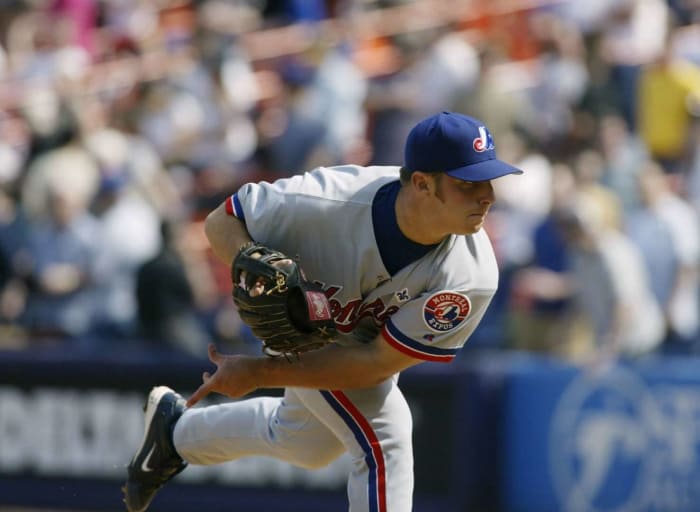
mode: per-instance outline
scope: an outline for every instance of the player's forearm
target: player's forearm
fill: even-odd
[[[251,238],[247,231],[244,223],[235,217],[228,214],[223,204],[208,215],[205,222],[205,233],[212,249],[215,255],[225,264],[230,265],[242,245],[250,241]]]
[[[259,388],[271,388],[291,386],[319,389],[348,389],[374,386],[402,369],[388,362],[382,363],[382,358],[378,358],[372,345],[362,345],[349,347],[330,345],[322,349],[302,354],[299,359],[286,360],[282,358],[265,358],[256,361],[256,379]]]

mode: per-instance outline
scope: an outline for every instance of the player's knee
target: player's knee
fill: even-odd
[[[314,470],[322,468],[327,466],[339,457],[344,451],[342,447],[335,448],[327,448],[323,450],[316,450],[310,449],[297,455],[296,465],[305,469]]]
[[[391,430],[391,435],[383,441],[380,445],[384,456],[387,461],[393,461],[392,464],[407,464],[412,467],[413,459],[412,432],[410,426],[404,425]]]

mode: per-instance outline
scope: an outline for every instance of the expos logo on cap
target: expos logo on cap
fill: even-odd
[[[485,126],[479,126],[478,131],[480,136],[473,140],[473,149],[480,153],[489,150],[494,150],[495,148],[493,138],[491,134]]]
[[[434,331],[441,332],[446,332],[452,330],[462,323],[469,313],[471,309],[471,304],[468,297],[458,293],[449,291],[445,291],[432,294],[425,302],[423,310],[423,317],[427,326]]]

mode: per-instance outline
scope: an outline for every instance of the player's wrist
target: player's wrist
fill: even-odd
[[[280,388],[290,384],[288,377],[288,368],[284,368],[290,366],[289,362],[284,358],[264,356],[265,357],[258,357],[251,361],[251,372],[254,378],[257,382],[259,388]]]

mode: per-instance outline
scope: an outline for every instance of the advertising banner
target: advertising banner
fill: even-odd
[[[700,509],[700,366],[695,358],[683,359],[661,359],[616,366],[596,372],[583,372],[546,362],[531,360],[511,370],[503,396],[504,417],[502,490],[505,510],[511,512],[693,512]]]
[[[148,391],[153,385],[166,384],[186,395],[196,388],[202,371],[208,363],[161,355],[152,357],[105,356],[101,358],[54,353],[50,356],[7,352],[0,357],[0,505],[49,506],[56,508],[99,510],[122,510],[120,487],[126,475],[125,468],[143,434],[143,402]],[[190,466],[158,495],[155,509],[172,511],[228,510],[234,502],[238,512],[263,510],[312,512],[347,509],[346,476],[350,470],[350,459],[344,456],[324,468],[312,471],[298,468],[271,458],[252,457],[213,466]],[[417,482],[415,511],[455,511],[454,504],[465,501],[464,482],[454,481],[453,472],[463,463],[456,452],[459,425],[455,421],[463,371],[437,372],[429,368],[419,372],[407,372],[400,383],[413,410]],[[279,395],[282,390],[270,390],[267,395]]]

